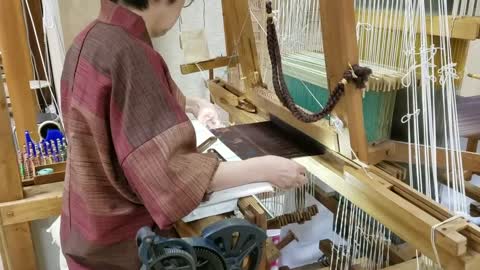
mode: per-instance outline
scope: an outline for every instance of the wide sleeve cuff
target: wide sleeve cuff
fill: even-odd
[[[212,155],[201,154],[196,151],[195,142],[191,140],[195,133],[189,121],[173,127],[145,143],[129,155],[124,161],[122,166],[130,184],[142,201],[160,228],[166,228],[190,213],[199,205],[208,193],[208,189],[219,165],[219,160]]]

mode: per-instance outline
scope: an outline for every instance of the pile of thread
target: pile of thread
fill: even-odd
[[[42,140],[39,144],[27,139],[27,144],[23,146],[22,150],[18,150],[18,161],[20,165],[20,172],[22,179],[27,179],[32,178],[36,175],[35,168],[37,166],[48,165],[66,161],[67,157],[67,143],[65,137],[61,138],[57,138],[56,140],[48,140],[50,141]]]

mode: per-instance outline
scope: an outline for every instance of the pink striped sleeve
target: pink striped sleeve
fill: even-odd
[[[112,95],[110,105],[110,122],[113,141],[116,153],[129,184],[146,207],[158,225],[162,228],[167,227],[187,214],[197,207],[207,192],[208,187],[217,169],[219,162],[214,156],[197,153],[196,146],[195,132],[182,107],[181,101],[183,96],[178,89],[172,89],[175,85],[168,74],[166,66],[152,62],[153,49],[136,43],[138,47],[126,48],[115,60],[112,77]]]

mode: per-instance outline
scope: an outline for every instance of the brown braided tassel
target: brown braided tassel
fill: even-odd
[[[354,83],[358,89],[364,89],[369,77],[372,73],[372,70],[366,67],[361,67],[356,64],[344,72],[344,80],[340,81],[331,93],[325,107],[319,112],[311,114],[306,112],[295,104],[284,79],[281,55],[275,25],[273,21],[272,10],[272,2],[268,1],[266,5],[266,10],[268,15],[267,24],[267,39],[268,49],[272,67],[272,79],[275,92],[277,96],[284,106],[287,107],[298,120],[308,123],[315,122],[323,118],[332,112],[336,105],[344,94],[346,83]]]

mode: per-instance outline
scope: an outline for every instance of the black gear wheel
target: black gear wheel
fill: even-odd
[[[197,256],[197,270],[227,270],[221,258],[215,253],[205,248],[198,247],[194,247],[195,253]]]
[[[195,260],[192,255],[185,251],[180,249],[172,248],[165,248],[163,254],[157,258],[155,262],[152,263],[149,269],[156,270],[196,270]]]
[[[239,270],[244,269],[244,260],[249,257],[247,270],[253,270],[257,269],[261,259],[263,244],[266,238],[265,232],[261,229],[250,224],[247,220],[233,218],[207,227],[203,232],[201,236],[212,242],[219,251],[219,255],[225,260],[229,270]]]

